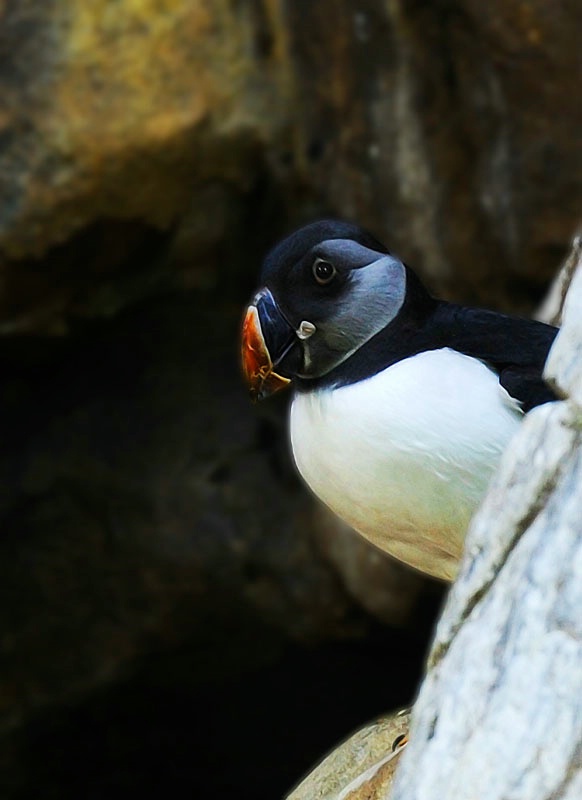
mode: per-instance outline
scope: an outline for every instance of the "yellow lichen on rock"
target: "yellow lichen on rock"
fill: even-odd
[[[257,20],[248,6],[236,9],[224,1],[211,4],[186,0],[137,0],[116,4],[103,0],[61,4],[52,11],[42,11],[48,42],[38,68],[45,70],[43,95],[17,112],[29,120],[33,140],[24,143],[26,171],[16,213],[2,236],[2,249],[9,259],[37,255],[99,216],[140,219],[156,226],[168,226],[191,196],[193,183],[213,178],[241,180],[249,158],[239,157],[252,140],[263,139],[263,131],[278,124],[283,99],[279,92],[276,63],[267,70],[260,68],[261,53],[256,49]]]

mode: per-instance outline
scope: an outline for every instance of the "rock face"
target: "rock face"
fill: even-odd
[[[263,248],[287,228],[324,213],[350,217],[370,227],[423,272],[435,288],[465,299],[527,308],[540,295],[577,221],[580,172],[577,146],[581,111],[569,98],[576,96],[579,8],[575,0],[548,7],[544,0],[413,4],[391,0],[305,2],[142,0],[115,4],[8,0],[0,12],[0,247],[1,263],[0,330],[59,331],[71,316],[108,313],[133,300],[136,264],[141,292],[150,290],[163,273],[202,287],[230,281],[247,286]]]
[[[107,280],[130,261],[139,265],[141,283],[160,256],[160,248],[151,248],[151,235],[165,230],[164,245],[174,266],[198,261],[204,277],[191,276],[193,282],[213,283],[212,270],[219,267],[219,254],[202,267],[232,225],[234,239],[239,225],[232,217],[233,203],[251,190],[260,168],[260,142],[273,137],[281,125],[281,106],[286,97],[275,92],[283,83],[278,79],[279,49],[271,47],[269,11],[260,4],[205,3],[180,0],[80,4],[11,0],[0,10],[0,79],[2,147],[0,159],[0,247],[4,285],[0,308],[5,330],[59,330],[67,313],[109,313],[128,301],[127,288]]]
[[[564,301],[570,286],[582,253],[582,235],[577,235],[574,240],[572,249],[551,286],[548,295],[538,310],[536,315],[537,319],[556,326],[561,326]]]
[[[418,619],[416,610],[429,584],[342,530],[340,547],[327,544],[337,523],[318,509],[304,490],[291,465],[282,408],[266,407],[257,413],[246,395],[232,346],[238,334],[239,314],[223,312],[221,325],[193,296],[173,296],[136,308],[64,340],[21,339],[1,342],[0,454],[0,733],[62,703],[75,701],[158,655],[197,646],[200,658],[189,671],[186,687],[212,675],[255,669],[276,658],[291,643],[314,647],[325,642],[362,639],[379,620],[400,628]]]
[[[581,754],[582,750],[582,419],[582,264],[581,260],[566,299],[563,327],[549,355],[546,373],[565,400],[543,406],[530,413],[503,460],[502,467],[470,529],[463,564],[440,621],[429,662],[429,669],[414,711],[410,745],[395,784],[392,800],[446,800],[463,797],[497,800],[510,797],[520,800],[575,800],[582,792]]]
[[[580,178],[576,139],[578,109],[570,110],[577,74],[577,34],[570,29],[571,20],[581,18],[575,3],[564,3],[550,11],[542,0],[527,3],[503,2],[403,3],[397,1],[361,3],[356,12],[350,2],[334,3],[334,37],[320,36],[315,47],[306,36],[292,38],[306,125],[302,133],[319,146],[321,157],[313,168],[330,208],[366,222],[386,237],[411,264],[420,264],[434,286],[485,302],[508,302],[514,281],[521,281],[521,302],[527,280],[534,294],[543,273],[547,278],[557,260],[556,245],[569,240],[578,221],[576,185]],[[293,3],[294,30],[328,30],[329,9],[325,4]],[[556,121],[566,116],[565,129]],[[556,204],[558,193],[566,202]]]
[[[111,681],[143,657],[200,638],[221,664],[229,664],[230,645],[251,662],[263,653],[244,654],[240,633],[264,628],[287,641],[311,642],[362,635],[378,619],[397,626],[416,619],[416,603],[433,589],[332,524],[302,491],[289,464],[281,406],[254,413],[239,383],[235,346],[239,316],[267,246],[295,225],[332,213],[365,224],[423,273],[434,289],[462,301],[528,311],[537,302],[578,220],[580,104],[570,102],[577,95],[578,3],[509,0],[405,3],[394,0],[336,1],[110,0],[5,0],[0,6],[0,623],[0,704],[5,728]]]
[[[380,800],[382,794],[391,787],[396,768],[405,746],[399,744],[408,733],[409,711],[402,711],[388,716],[366,726],[351,736],[348,740],[333,751],[289,794],[286,800]]]
[[[98,218],[138,219],[158,227],[167,227],[192,198],[193,185],[215,178],[236,181],[249,167],[249,148],[266,137],[281,114],[273,90],[277,84],[277,54],[261,50],[261,38],[269,22],[267,13],[257,2],[237,6],[220,0],[211,4],[188,0],[143,0],[113,5],[106,0],[83,6],[73,2],[56,4],[26,0],[5,4],[0,25],[4,57],[0,70],[5,105],[1,234],[3,249],[7,257],[37,256]],[[272,115],[265,113],[275,103]]]

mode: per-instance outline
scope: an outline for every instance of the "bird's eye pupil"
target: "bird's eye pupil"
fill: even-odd
[[[335,267],[330,263],[321,259],[317,259],[313,266],[313,273],[316,280],[319,284],[323,285],[328,283],[332,280],[336,273]]]

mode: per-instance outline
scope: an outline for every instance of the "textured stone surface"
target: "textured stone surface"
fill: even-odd
[[[444,590],[444,584],[434,581],[385,554],[351,529],[324,506],[316,504],[313,521],[315,534],[314,539],[318,553],[329,563],[340,578],[349,595],[363,608],[377,619],[391,625],[398,621],[401,625],[413,620],[415,612],[415,600],[432,594],[436,609]]]
[[[116,3],[105,0],[89,3],[7,0],[0,12],[0,274],[3,279],[0,303],[1,332],[61,330],[68,314],[107,314],[133,301],[133,287],[111,279],[121,272],[130,278],[139,272],[140,292],[150,291],[167,256],[175,269],[183,267],[190,284],[209,286],[230,250],[221,242],[229,232],[238,239],[243,214],[241,204],[261,176],[261,143],[281,127],[281,108],[288,99],[279,72],[280,44],[271,43],[269,8],[261,3],[200,2],[189,0],[138,0]],[[150,247],[157,232],[157,247]]]
[[[563,312],[567,323],[562,328],[559,335],[559,339],[549,356],[546,371],[546,375],[559,392],[566,394],[577,407],[582,409],[582,362],[579,344],[582,340],[582,270],[579,266],[582,262],[582,248],[580,240],[576,241],[575,252],[578,259],[578,265],[571,279],[570,289],[566,297]]]
[[[300,139],[314,158],[305,166],[306,181],[315,183],[327,210],[339,211],[372,227],[412,264],[419,264],[434,286],[472,301],[523,304],[526,283],[534,295],[540,292],[579,221],[580,164],[576,153],[580,111],[570,100],[576,95],[579,6],[571,1],[549,7],[543,1],[505,2],[402,3],[395,0],[359,3],[337,0],[330,4],[302,2],[288,4],[291,25],[290,46],[301,104]],[[304,30],[318,31],[315,37],[304,36]]]
[[[408,733],[409,715],[408,711],[402,711],[371,723],[355,733],[330,753],[288,796],[286,800],[379,800],[383,792],[391,786],[395,770],[405,746],[398,746],[399,739]]]
[[[464,560],[437,629],[427,675],[415,707],[410,745],[395,784],[393,800],[450,800],[460,797],[499,800],[510,797],[516,800],[572,800],[579,795],[582,748],[582,406],[579,402],[582,376],[575,367],[582,356],[582,338],[579,307],[582,300],[582,267],[580,261],[565,302],[564,324],[549,357],[547,369],[567,399],[533,410],[506,452],[499,473],[469,531]]]
[[[195,297],[173,297],[128,313],[66,341],[19,340],[2,346],[2,392],[0,396],[0,629],[0,727],[111,681],[152,652],[163,652],[198,639],[203,661],[223,660],[225,669],[235,671],[258,664],[284,641],[312,643],[363,636],[373,622],[363,607],[372,605],[373,586],[364,589],[366,569],[359,579],[356,565],[329,558],[318,542],[320,519],[291,466],[282,409],[271,406],[255,411],[239,377],[235,350],[224,344],[236,341],[239,314],[224,313],[220,327]],[[406,583],[406,570],[373,553],[376,575],[398,576],[398,589],[373,597],[374,616],[397,626],[409,623],[426,584],[417,578]],[[359,591],[350,591],[342,574],[348,567]],[[206,668],[203,662],[191,680],[203,679]],[[359,543],[360,563],[368,561]],[[244,645],[245,636],[257,644]]]
[[[0,69],[0,80],[5,90],[3,128],[8,141],[3,154],[2,243],[7,256],[37,255],[92,220],[104,216],[138,218],[157,226],[167,226],[191,199],[192,181],[217,177],[236,180],[248,167],[248,149],[275,121],[280,101],[269,89],[274,83],[277,64],[277,53],[262,53],[259,41],[268,15],[260,3],[234,4],[219,0],[210,4],[191,0],[141,0],[119,3],[102,0],[88,4],[22,1],[5,3],[0,27],[5,57]],[[18,137],[18,124],[24,129],[24,137]],[[219,163],[211,156],[220,151]],[[274,102],[273,114],[265,113]]]
[[[249,287],[262,249],[287,228],[325,213],[350,217],[368,226],[427,277],[434,288],[458,298],[527,309],[540,297],[563,247],[579,221],[580,165],[577,145],[582,111],[569,101],[577,92],[579,4],[566,0],[549,8],[543,0],[419,4],[387,0],[305,2],[164,0],[80,3],[37,0],[6,0],[0,11],[0,319],[2,332],[62,330],[70,316],[108,313],[133,301],[136,272],[140,292],[151,292],[163,275],[206,288],[233,278]]]
[[[108,683],[143,657],[195,640],[233,669],[262,658],[262,646],[245,655],[237,633],[264,627],[294,641],[357,635],[370,625],[370,616],[398,624],[415,619],[415,605],[425,585],[321,520],[290,471],[280,408],[253,412],[238,382],[235,348],[237,316],[255,282],[259,260],[271,241],[295,225],[326,213],[351,217],[372,229],[428,278],[434,288],[463,301],[529,310],[538,298],[578,220],[580,104],[576,104],[579,6],[572,0],[548,7],[542,0],[481,4],[468,0],[427,4],[377,0],[284,1],[107,0],[6,0],[0,4],[0,480],[1,705],[7,722],[22,721],[41,709]],[[86,328],[92,318],[107,318],[102,328]],[[196,293],[176,300],[186,286]]]
[[[577,235],[574,240],[572,249],[565,260],[561,268],[553,281],[547,296],[536,313],[536,318],[553,325],[561,326],[563,307],[566,295],[572,281],[582,250],[582,235]]]

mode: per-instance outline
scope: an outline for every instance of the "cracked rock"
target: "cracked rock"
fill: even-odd
[[[403,758],[391,799],[400,800],[574,800],[582,795],[582,502],[582,282],[581,256],[565,302],[563,327],[550,354],[545,372],[565,399],[532,410],[503,458],[500,470],[470,528],[463,562],[438,627],[427,674],[414,710],[410,745]]]

